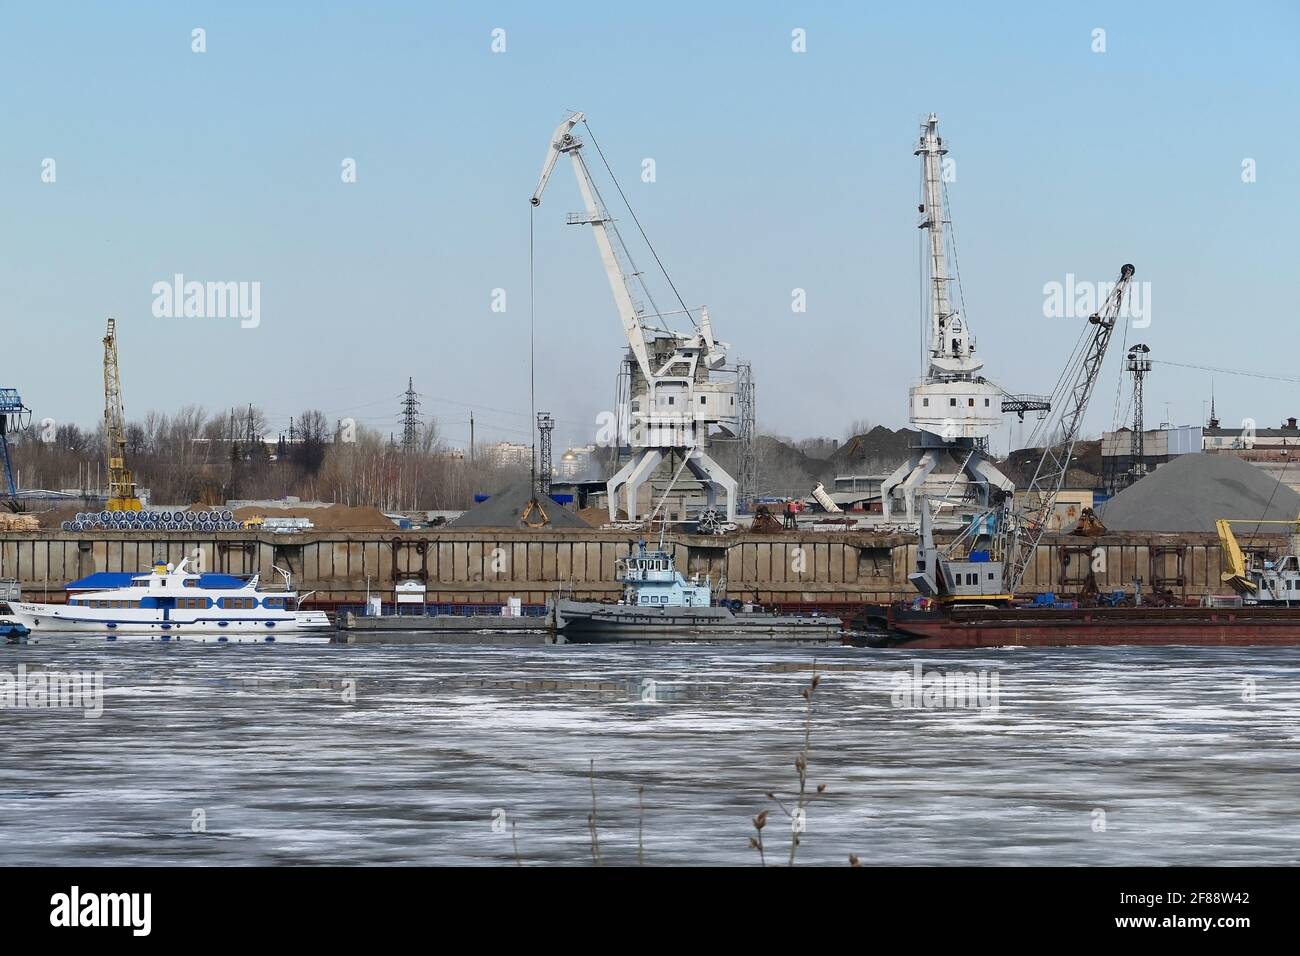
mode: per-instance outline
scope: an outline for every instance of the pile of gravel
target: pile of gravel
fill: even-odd
[[[1110,531],[1193,532],[1215,532],[1215,519],[1230,518],[1291,521],[1300,513],[1300,495],[1262,469],[1233,456],[1202,453],[1181,455],[1160,467],[1101,506],[1097,513]],[[1265,526],[1261,532],[1285,533],[1283,526]]]
[[[529,529],[522,519],[533,496],[530,486],[526,483],[513,485],[492,495],[485,501],[477,504],[460,516],[448,523],[449,528],[476,528]],[[541,503],[549,521],[545,528],[590,528],[588,524],[572,511],[548,498],[542,498]],[[536,516],[530,516],[530,520],[537,522]]]

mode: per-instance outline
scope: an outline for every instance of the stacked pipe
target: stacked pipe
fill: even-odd
[[[77,513],[73,519],[61,523],[62,530],[74,532],[102,530],[107,531],[133,531],[199,533],[239,530],[242,526],[232,511],[215,509],[194,511],[163,509],[151,509],[139,511],[106,511]]]

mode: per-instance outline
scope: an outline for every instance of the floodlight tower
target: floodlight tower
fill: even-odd
[[[1130,484],[1138,481],[1147,474],[1144,449],[1144,378],[1151,370],[1150,349],[1146,344],[1138,343],[1131,347],[1127,355],[1126,370],[1133,375],[1133,430],[1131,434],[1131,455]]]
[[[980,509],[988,509],[992,488],[1009,494],[1015,487],[986,457],[989,437],[1000,422],[1005,392],[979,374],[984,364],[975,357],[975,339],[950,297],[951,276],[946,231],[941,159],[948,151],[937,131],[938,115],[931,113],[921,127],[920,140],[913,154],[921,157],[922,187],[919,227],[927,232],[928,316],[925,321],[929,351],[922,381],[909,389],[910,424],[920,432],[919,445],[913,448],[908,462],[897,469],[882,485],[882,508],[886,521],[891,517],[895,489],[901,491],[907,523],[916,521],[917,499],[931,473],[946,459],[952,466],[943,471],[947,487],[964,477],[966,496],[976,498]]]
[[[548,412],[538,412],[536,416],[538,433],[540,437],[539,450],[539,464],[535,494],[542,497],[551,495],[553,476],[552,453],[552,433],[555,425],[553,416]]]

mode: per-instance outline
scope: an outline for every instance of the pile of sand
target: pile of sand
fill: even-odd
[[[608,523],[609,519],[608,510],[603,507],[587,507],[589,508],[579,509],[575,513],[580,519],[590,526],[599,528]]]

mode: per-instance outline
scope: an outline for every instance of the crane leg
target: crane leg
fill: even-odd
[[[636,504],[639,488],[665,458],[663,450],[655,448],[644,448],[634,452],[629,462],[607,482],[608,508],[611,522],[618,521],[617,517],[620,493],[625,490],[627,520],[632,521],[638,520]]]
[[[737,481],[703,450],[697,449],[687,455],[687,466],[692,473],[705,487],[709,507],[713,507],[719,490],[726,496],[726,522],[734,523],[736,516]]]

